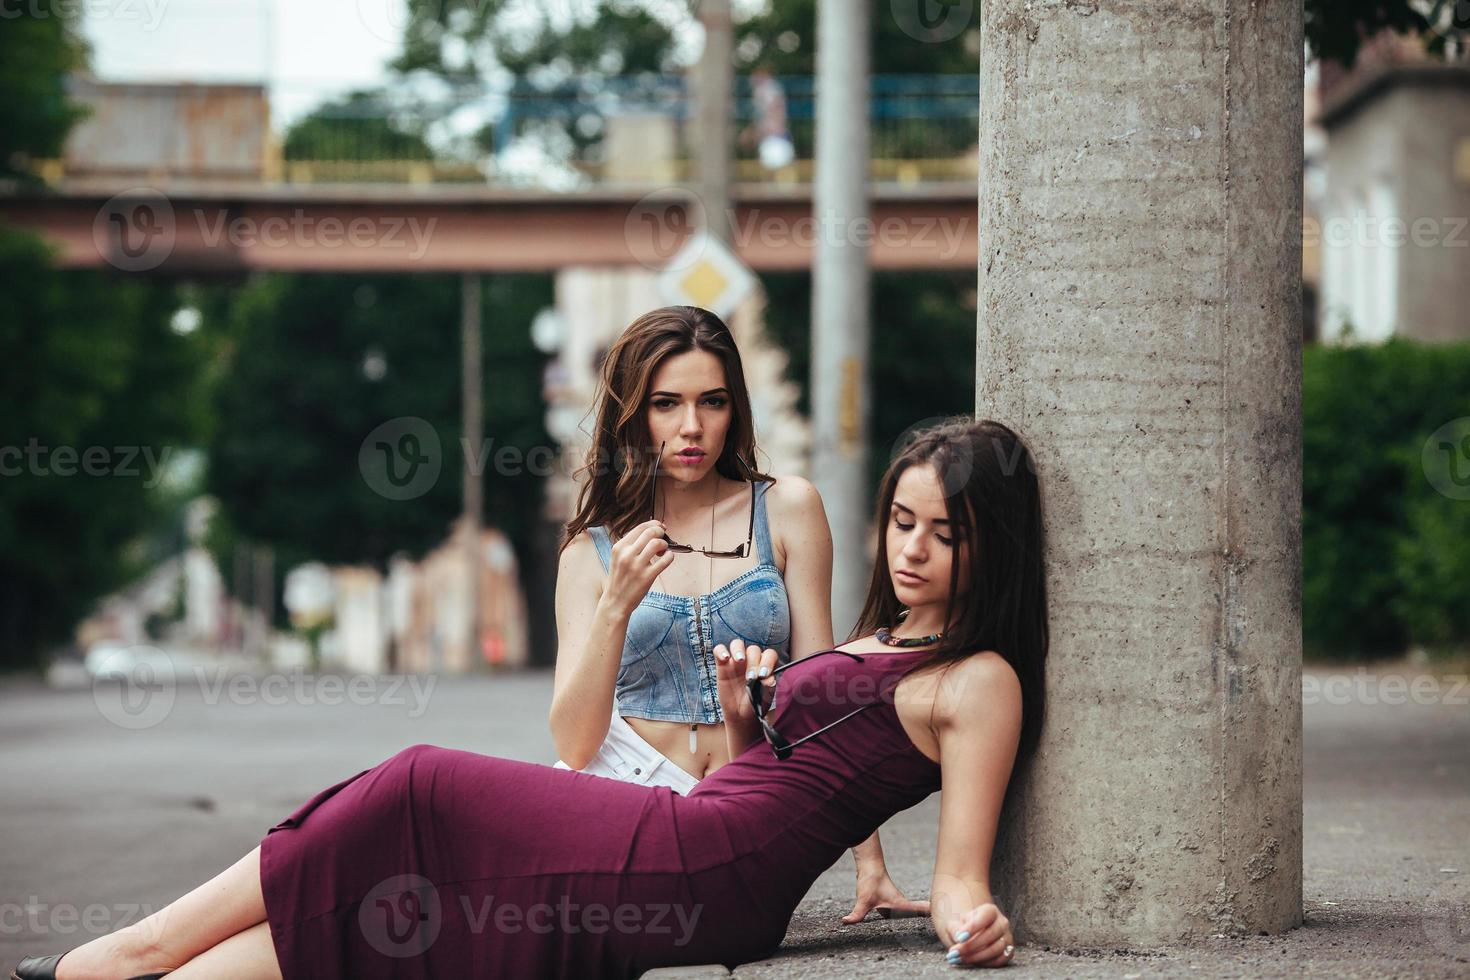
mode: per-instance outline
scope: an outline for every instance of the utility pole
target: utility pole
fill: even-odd
[[[468,569],[468,599],[467,610],[470,664],[478,665],[481,659],[480,640],[480,584],[483,559],[481,552],[482,495],[483,395],[481,325],[481,277],[473,272],[462,275],[462,418],[464,459],[463,488],[464,522],[467,528],[466,557]]]
[[[813,478],[824,502],[833,536],[833,620],[835,639],[840,643],[856,622],[872,565],[868,550],[868,486],[866,446],[870,411],[867,382],[870,329],[869,255],[855,229],[868,220],[867,171],[869,156],[869,0],[819,0],[817,21],[816,183],[813,195],[814,219],[819,232],[813,270],[812,349]]]
[[[700,0],[698,18],[705,31],[705,45],[697,66],[696,83],[697,106],[695,152],[699,168],[697,190],[704,211],[707,233],[727,244],[731,243],[732,231],[730,222],[732,166],[733,27],[730,0]]]

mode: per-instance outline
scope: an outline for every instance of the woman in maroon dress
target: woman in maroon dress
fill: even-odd
[[[921,801],[945,781],[931,898],[932,924],[952,963],[1002,967],[1013,960],[1014,934],[989,892],[989,864],[1001,805],[1017,761],[1033,753],[1042,722],[1047,635],[1040,491],[1030,455],[1017,435],[999,423],[965,421],[923,432],[891,465],[880,489],[878,559],[863,615],[848,644],[775,669],[776,651],[718,647],[720,697],[732,759],[684,797],[668,789],[419,744],[318,793],[270,830],[260,845],[226,871],[145,920],[56,957],[29,959],[16,970],[21,980],[136,976],[164,970],[183,980],[193,977],[277,977],[634,976],[653,967],[700,963],[741,964],[774,954],[800,901],[818,875],[895,813]]]

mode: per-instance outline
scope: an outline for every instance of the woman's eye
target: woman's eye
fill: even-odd
[[[895,518],[894,524],[899,530],[908,531],[913,529],[914,525],[910,524],[905,524]]]
[[[658,399],[652,403],[655,408],[666,409],[673,406],[676,403],[671,399]]]
[[[706,400],[706,403],[713,407],[718,408],[724,407],[727,403],[727,400],[722,396],[714,396]]]
[[[947,546],[951,546],[953,544],[953,540],[942,535],[936,534],[936,538],[943,544]]]

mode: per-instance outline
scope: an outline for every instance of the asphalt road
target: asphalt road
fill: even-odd
[[[53,686],[23,680],[0,683],[0,769],[6,776],[0,811],[0,958],[7,969],[25,954],[60,952],[158,909],[255,847],[267,829],[316,791],[420,741],[546,764],[555,760],[545,722],[550,693],[549,673],[453,678],[230,677],[207,670],[127,702],[118,683],[90,684],[79,674],[60,671]],[[1305,704],[1305,925],[1284,935],[1213,939],[1161,950],[1075,950],[1022,946],[1009,975],[1088,977],[1223,976],[1470,977],[1470,686],[1442,680],[1431,697],[1393,698],[1388,687],[1343,670],[1337,689],[1323,688]],[[849,927],[837,921],[851,906],[850,856],[817,880],[802,906],[777,957],[736,970],[740,978],[939,976],[950,972],[926,920],[872,921]],[[884,829],[885,850],[896,879],[911,895],[927,892],[938,813],[936,797],[892,820]],[[1412,677],[1418,672],[1401,666],[1380,669]]]

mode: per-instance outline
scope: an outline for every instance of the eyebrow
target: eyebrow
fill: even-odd
[[[665,396],[678,398],[681,397],[680,393],[660,390],[653,392],[649,397]],[[699,396],[702,397],[719,393],[723,393],[728,394],[728,389],[723,387],[703,391]]]
[[[893,506],[898,508],[911,515],[915,513],[912,509],[906,506],[895,499],[893,502]],[[951,523],[948,519],[942,518],[936,518],[931,523],[948,525]]]

